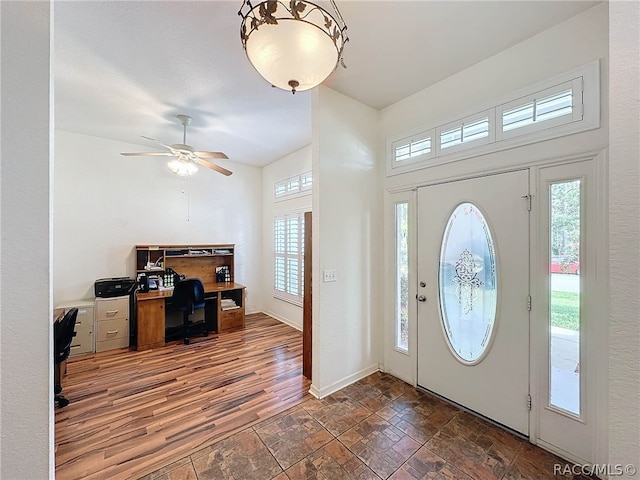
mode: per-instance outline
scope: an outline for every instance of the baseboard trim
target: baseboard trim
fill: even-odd
[[[272,317],[281,322],[286,324],[299,331],[302,331],[302,326],[296,324],[287,319],[267,310],[264,310],[261,312]]]
[[[377,364],[370,366],[322,388],[318,388],[315,383],[312,383],[309,391],[315,398],[321,399],[336,392],[341,389],[356,382],[361,379],[366,377],[380,370]]]
[[[569,463],[572,463],[578,465],[589,465],[590,463],[585,460],[578,457],[558,447],[543,440],[538,439],[535,443],[537,446],[554,454],[558,456]],[[599,473],[600,477],[604,480],[608,479],[608,475],[603,473]]]

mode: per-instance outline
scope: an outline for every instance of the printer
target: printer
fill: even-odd
[[[135,279],[127,277],[114,277],[110,278],[97,279],[94,284],[95,296],[98,297],[105,298],[129,295],[135,290],[137,283]]]

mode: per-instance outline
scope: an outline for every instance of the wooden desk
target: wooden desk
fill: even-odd
[[[137,293],[137,311],[136,350],[143,350],[163,346],[165,342],[165,301],[173,296],[173,290],[156,290],[143,293]],[[217,327],[216,334],[238,328],[243,328],[245,324],[245,307],[244,303],[245,291],[246,286],[232,282],[223,283],[203,283],[205,294],[218,293],[216,309],[217,317]],[[229,310],[222,310],[221,305],[222,298],[233,298],[240,308]]]

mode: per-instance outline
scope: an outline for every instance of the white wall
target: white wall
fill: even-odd
[[[640,269],[640,164],[640,2],[616,2],[609,3],[611,73],[609,195],[610,210],[609,217],[610,276],[609,359],[609,462],[615,464],[633,464],[640,469],[640,349],[640,324],[637,319],[640,308],[640,289],[636,280]]]
[[[274,187],[275,183],[311,170],[313,165],[311,159],[312,153],[311,146],[309,145],[286,156],[262,168],[262,200],[263,204],[262,281],[263,290],[262,311],[302,331],[303,315],[302,307],[273,297],[274,261],[273,230],[273,218],[275,214],[311,211],[312,205],[311,191],[305,195],[274,201]]]
[[[311,392],[322,397],[378,369],[378,362],[381,357],[380,296],[382,267],[381,254],[381,198],[377,170],[376,147],[378,112],[326,87],[319,87],[312,96],[313,200],[313,381]],[[337,269],[337,281],[330,283],[321,282],[323,269]]]
[[[1,60],[0,111],[1,130],[0,143],[0,239],[0,352],[2,371],[0,385],[0,479],[43,479],[53,477],[53,399],[50,225],[50,83],[50,2],[0,2],[0,56]]]
[[[144,151],[144,147],[57,130],[56,135],[54,213],[54,303],[93,297],[93,282],[99,278],[118,276],[135,276],[134,245],[139,244],[196,244],[235,243],[235,281],[247,286],[247,311],[260,311],[260,280],[262,220],[260,208],[262,186],[261,169],[228,161],[219,163],[234,172],[228,177],[201,167],[196,175],[187,179],[173,175],[168,169],[164,160],[153,157],[123,157],[119,152]]]

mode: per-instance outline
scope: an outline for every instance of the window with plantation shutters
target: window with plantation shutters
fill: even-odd
[[[440,144],[439,145],[440,150],[444,150],[456,146],[473,142],[477,142],[482,139],[488,139],[489,135],[489,115],[482,115],[478,118],[471,118],[464,120],[459,123],[438,128]]]
[[[394,144],[395,162],[401,162],[409,160],[413,158],[428,154],[431,152],[431,137],[427,134],[426,134],[417,138],[413,138],[405,139]]]
[[[582,120],[583,115],[582,90],[582,77],[572,80],[501,105],[496,108],[496,116],[499,123],[498,139],[508,138],[533,132],[533,131],[547,129]]]
[[[300,305],[302,304],[303,290],[303,274],[304,234],[304,214],[300,213],[274,216],[274,296]]]
[[[301,175],[301,183],[300,190],[302,191],[306,191],[311,189],[312,187],[312,172],[307,172],[302,174]]]

